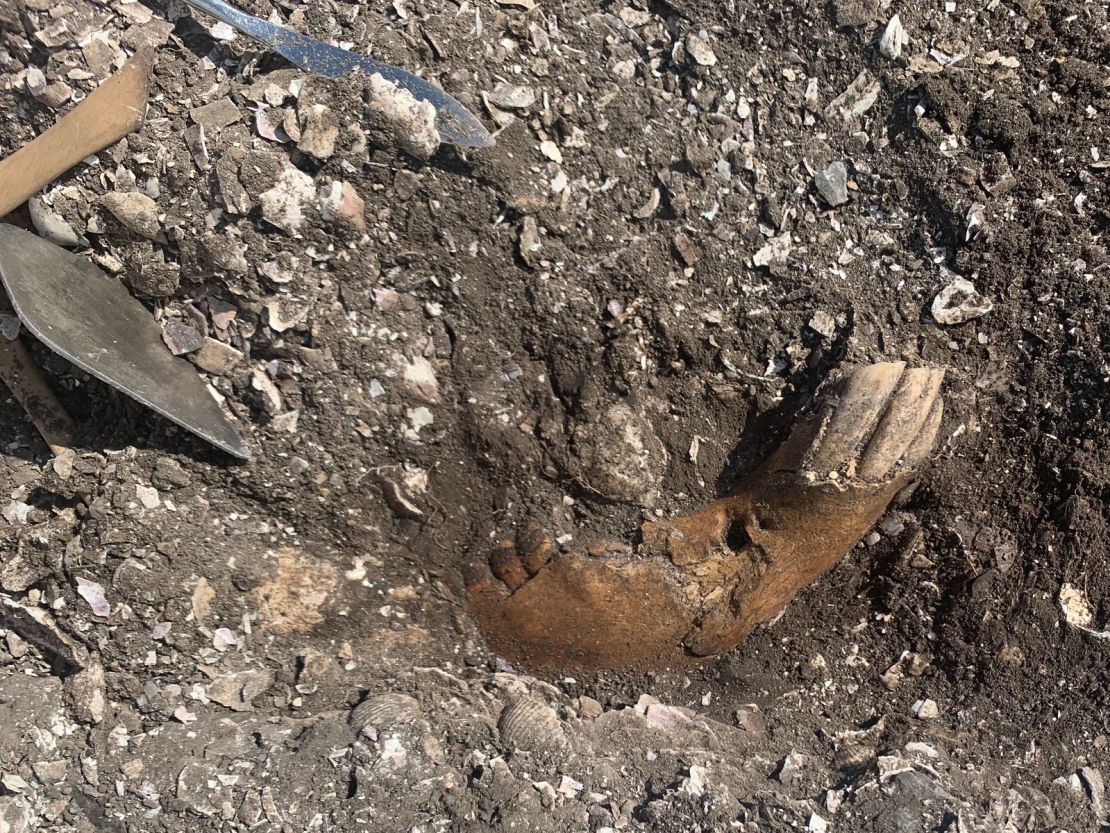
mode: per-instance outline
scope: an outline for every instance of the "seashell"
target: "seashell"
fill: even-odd
[[[545,760],[559,760],[566,757],[570,745],[564,728],[555,711],[545,703],[532,696],[525,696],[515,700],[503,709],[498,720],[498,728],[502,745],[509,753],[526,752]]]
[[[349,724],[360,731],[369,726],[383,728],[414,723],[422,717],[422,710],[418,701],[410,696],[392,692],[371,696],[364,700],[353,709],[349,717]]]

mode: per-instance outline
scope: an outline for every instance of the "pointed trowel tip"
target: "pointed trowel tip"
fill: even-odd
[[[190,432],[230,455],[242,461],[249,461],[252,456],[252,450],[222,410],[216,405],[204,419],[199,419],[193,414],[190,419],[182,419],[180,414],[172,414],[165,411],[159,411],[165,416]],[[213,398],[212,405],[217,404]]]
[[[222,424],[210,422],[203,426],[194,423],[155,407],[160,413],[198,437],[224,452],[242,461],[247,461],[252,458],[252,450],[224,416]]]
[[[234,442],[219,443],[218,447],[242,461],[248,461],[252,458],[252,453],[249,447],[241,437],[236,436]]]

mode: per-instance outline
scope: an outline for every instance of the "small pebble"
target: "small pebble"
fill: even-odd
[[[939,715],[939,708],[937,702],[931,699],[923,699],[915,702],[912,707],[912,713],[917,719],[924,720],[935,720]]]

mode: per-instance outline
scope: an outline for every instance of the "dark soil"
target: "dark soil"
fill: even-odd
[[[111,57],[150,43],[160,48],[151,107],[143,130],[52,185],[46,199],[86,242],[78,250],[121,277],[163,323],[180,322],[243,353],[234,367],[204,370],[255,450],[241,466],[33,344],[33,350],[82,432],[73,467],[57,464],[13,400],[1,399],[0,509],[0,829],[510,830],[1101,830],[1110,817],[1110,637],[1110,428],[1110,221],[1110,25],[1105,4],[1075,0],[878,6],[877,2],[552,4],[240,2],[241,7],[421,72],[500,128],[495,148],[471,153],[448,147],[420,162],[374,131],[364,140],[362,85],[308,78],[282,99],[300,75],[243,38],[221,42],[176,4],[0,2],[0,150],[9,155],[72,105],[28,89],[28,67],[85,93],[111,69]],[[465,611],[463,567],[534,520],[575,549],[603,536],[628,539],[644,517],[679,515],[718,495],[784,438],[796,414],[850,367],[891,358],[946,367],[946,419],[935,462],[916,488],[847,559],[740,647],[693,673],[562,673],[541,681],[491,655]],[[311,200],[296,231],[266,221],[263,195],[292,167],[324,189],[345,181],[365,200],[365,231],[338,221]],[[339,134],[325,158],[261,136],[254,111],[269,99],[269,113],[300,130],[314,102],[329,108]],[[99,203],[105,192],[139,190],[156,199],[161,233],[151,240],[127,229]],[[994,309],[961,325],[936,324],[931,302],[958,275],[972,282]],[[563,724],[514,740],[499,713],[524,693],[553,707]],[[416,697],[418,719],[391,701],[379,730],[355,736],[346,712],[366,695],[389,692]],[[832,208],[813,179],[838,160],[848,169],[847,201]],[[227,98],[240,118],[210,126],[199,153],[194,108]],[[881,55],[878,38],[896,12],[910,39],[897,60]],[[1059,597],[1067,586],[1090,602],[1089,629],[1067,622]],[[624,406],[640,421],[644,453],[629,448],[612,415]],[[112,613],[97,617],[78,590],[78,579],[101,585]],[[528,106],[495,108],[500,82],[535,93]],[[56,624],[45,637],[28,609]]]

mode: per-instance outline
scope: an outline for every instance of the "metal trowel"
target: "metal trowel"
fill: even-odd
[[[12,225],[0,225],[0,277],[19,319],[38,340],[70,362],[225,451],[242,459],[250,458],[250,450],[228,420],[194,367],[187,361],[172,354],[163,343],[161,328],[147,309],[118,281],[85,259]]]
[[[388,81],[408,91],[418,100],[431,104],[437,112],[436,126],[443,141],[453,144],[481,148],[494,145],[493,138],[477,117],[452,96],[425,80],[401,68],[324,43],[314,38],[245,13],[221,0],[183,0],[189,5],[206,13],[267,45],[295,65],[309,72],[334,79],[358,70],[368,76],[378,74]]]
[[[190,363],[172,355],[163,343],[161,329],[148,310],[120,283],[86,260],[15,226],[0,225],[0,278],[23,325],[44,344],[74,364],[234,456],[246,459],[251,453]],[[140,127],[144,115],[153,56],[147,53],[135,56],[119,73],[98,88],[53,127],[0,163],[0,218],[43,187],[87,157],[111,145]],[[63,432],[42,417],[59,413],[61,407],[48,401],[50,392],[17,341],[5,342],[16,347],[0,366],[3,377],[23,404],[37,406],[30,409],[31,417],[56,453],[64,443]]]

